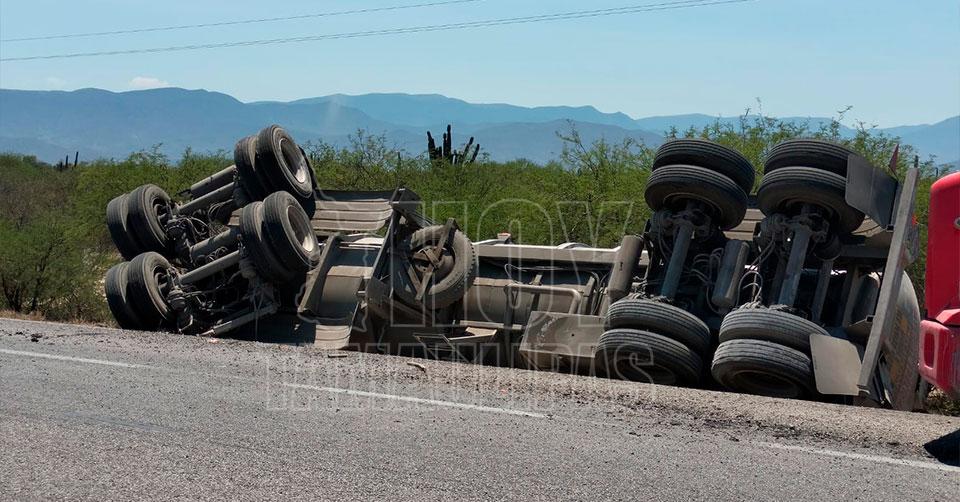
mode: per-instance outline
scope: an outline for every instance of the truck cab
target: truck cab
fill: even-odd
[[[937,181],[931,188],[925,290],[926,320],[922,321],[919,354],[919,371],[924,378],[941,389],[954,399],[960,399],[960,173],[954,173]]]

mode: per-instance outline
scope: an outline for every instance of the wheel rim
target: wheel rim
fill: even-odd
[[[160,296],[160,298],[165,300],[169,289],[168,272],[166,268],[158,264],[159,265],[154,266],[151,273],[157,286],[157,291]]]
[[[163,229],[170,216],[171,212],[169,204],[158,196],[154,198],[152,205],[161,229]]]
[[[306,184],[310,178],[305,160],[300,151],[293,143],[281,137],[279,144],[284,166],[297,182],[301,184]]]
[[[444,247],[434,246],[427,246],[415,252],[413,256],[413,266],[422,279],[432,270],[434,281],[442,280],[445,277],[453,270],[456,261],[452,251]]]
[[[287,209],[286,214],[287,218],[290,222],[296,243],[307,255],[311,255],[317,248],[319,244],[313,232],[310,222],[306,218],[299,206],[291,205]]]

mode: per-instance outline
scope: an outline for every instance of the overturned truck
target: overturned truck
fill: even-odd
[[[920,319],[917,297],[903,269],[916,257],[917,233],[912,214],[918,173],[912,168],[902,182],[837,144],[807,139],[786,141],[771,149],[755,196],[755,167],[738,152],[706,140],[671,140],[659,148],[643,198],[654,212],[642,235],[626,235],[618,248],[596,248],[574,242],[552,247],[516,244],[508,234],[472,243],[454,220],[434,223],[422,215],[419,196],[405,187],[381,192],[321,190],[307,156],[284,130],[274,125],[237,144],[233,166],[192,186],[176,204],[158,187],[149,185],[112,200],[106,212],[110,233],[126,261],[109,270],[106,280],[107,301],[120,327],[218,336],[226,334],[313,343],[328,349],[353,349],[609,377],[649,383],[724,389],[774,397],[815,399],[912,409],[918,404],[917,341]]]

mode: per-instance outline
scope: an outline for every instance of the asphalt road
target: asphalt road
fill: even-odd
[[[741,499],[822,500],[957,500],[960,493],[960,468],[950,465],[960,453],[960,419],[633,384],[596,379],[348,353],[328,354],[311,349],[0,319],[0,499],[171,499],[472,500],[476,499],[583,500],[718,500]]]

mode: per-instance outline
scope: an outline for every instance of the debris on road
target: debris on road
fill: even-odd
[[[414,367],[420,370],[424,373],[427,373],[427,369],[425,365],[419,363],[413,362],[407,362],[407,365]]]

